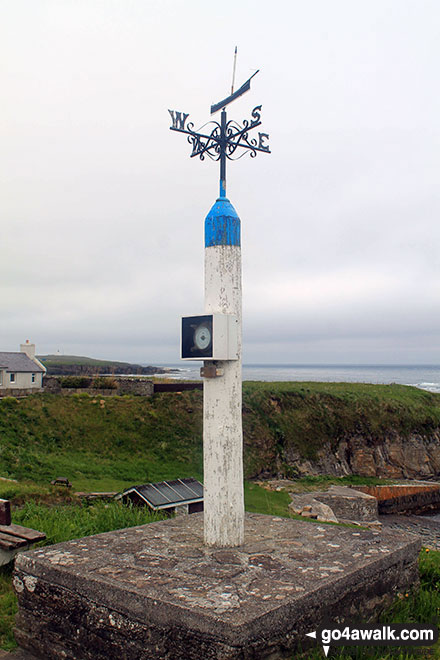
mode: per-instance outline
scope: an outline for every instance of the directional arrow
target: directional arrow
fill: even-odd
[[[253,77],[260,71],[258,69],[238,90],[222,101],[218,103],[211,106],[211,114],[213,114],[219,110],[222,109],[245,93],[250,90],[250,82]]]
[[[317,635],[317,631],[314,631],[310,633],[306,633],[306,636],[316,639]],[[326,657],[328,656],[328,654],[330,647],[329,645],[323,645],[323,650]]]

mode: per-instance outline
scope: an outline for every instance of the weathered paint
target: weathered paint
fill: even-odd
[[[207,229],[205,255],[205,312],[235,314],[238,319],[238,360],[217,362],[217,367],[223,371],[223,376],[204,379],[204,537],[206,545],[222,547],[237,546],[243,544],[244,532],[243,460],[242,417],[242,370],[241,305],[242,292],[241,273],[241,251],[239,243],[228,243],[228,219],[234,220],[239,235],[240,219],[227,198],[217,200],[207,217],[205,225]],[[213,226],[215,231],[210,233]]]
[[[213,206],[210,211],[205,220],[205,247],[209,247],[217,245],[227,245],[240,246],[240,220],[234,207],[226,197],[220,197]]]

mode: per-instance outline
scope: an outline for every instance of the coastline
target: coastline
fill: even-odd
[[[284,365],[276,364],[243,364],[243,381],[255,381],[278,382],[284,381],[301,382],[352,382],[378,384],[398,384],[412,386],[434,393],[440,393],[440,366],[420,365],[308,365],[288,364]],[[179,380],[200,380],[200,364],[187,362],[160,365],[162,369],[169,370],[168,374],[171,378]]]

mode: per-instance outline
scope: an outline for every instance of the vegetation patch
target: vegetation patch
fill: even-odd
[[[69,397],[53,394],[34,395],[11,404],[0,400],[0,475],[45,484],[59,476],[66,476],[73,485],[73,490],[84,490],[87,484],[93,482],[94,489],[117,490],[138,483],[185,476],[201,477],[202,468],[201,423],[200,397],[198,392],[187,392],[184,397],[164,395],[150,397],[114,396],[103,399],[86,395]]]
[[[0,400],[0,475],[47,484],[56,476],[67,476],[77,490],[82,490],[84,481],[111,483],[116,490],[134,478],[138,483],[182,476],[202,477],[202,391],[192,390],[175,393],[156,393],[152,397],[116,396],[101,398],[83,393],[70,397],[53,394],[37,394],[18,400],[10,396]],[[414,433],[427,437],[440,429],[440,395],[405,386],[320,383],[266,383],[246,382],[243,388],[243,414],[245,475],[249,478],[263,474],[290,477],[296,476],[287,458],[295,452],[303,458],[313,459],[326,442],[333,446],[348,435],[364,436],[368,441],[377,442],[393,433],[405,438]]]
[[[85,377],[77,376],[65,376],[60,378],[60,382],[61,388],[73,388],[77,389],[90,387],[93,379]]]
[[[280,383],[246,382],[243,387],[244,408],[243,413],[246,475],[255,475],[264,470],[290,477],[296,476],[285,458],[294,450],[304,459],[314,460],[319,450],[328,442],[334,448],[342,438],[353,435],[362,436],[373,442],[379,442],[393,433],[405,438],[414,433],[427,437],[440,428],[440,395],[401,385],[376,385],[352,383]]]
[[[106,389],[115,390],[118,386],[117,381],[112,377],[98,377],[93,380],[92,388],[105,390]]]
[[[49,545],[82,537],[123,528],[137,526],[164,519],[164,515],[157,512],[152,512],[145,507],[133,507],[129,505],[125,505],[118,501],[114,501],[107,503],[97,502],[92,505],[67,505],[49,506],[32,501],[28,501],[21,509],[13,513],[13,522],[20,525],[42,531],[46,534],[46,540],[37,545]]]
[[[45,503],[53,505],[70,503],[78,500],[76,499],[69,488],[59,488],[44,484],[40,484],[30,481],[25,481],[21,482],[0,480],[0,499],[10,500],[15,508],[20,507],[26,502],[30,500],[41,503]]]
[[[284,491],[269,491],[261,487],[256,484],[247,482],[244,489],[245,507],[246,511],[255,513],[259,513],[263,512],[272,515],[284,517],[293,517],[288,509],[291,499],[288,493]]]
[[[0,567],[0,649],[8,651],[14,649],[17,645],[13,634],[13,630],[17,609],[17,600],[14,592],[12,588],[12,564]]]

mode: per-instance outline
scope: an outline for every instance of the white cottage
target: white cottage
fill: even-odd
[[[46,368],[35,356],[35,344],[31,344],[28,339],[25,344],[20,344],[20,352],[0,352],[0,395],[7,393],[11,390],[18,391],[18,390],[37,391],[42,388],[42,380],[43,376],[46,372]]]

